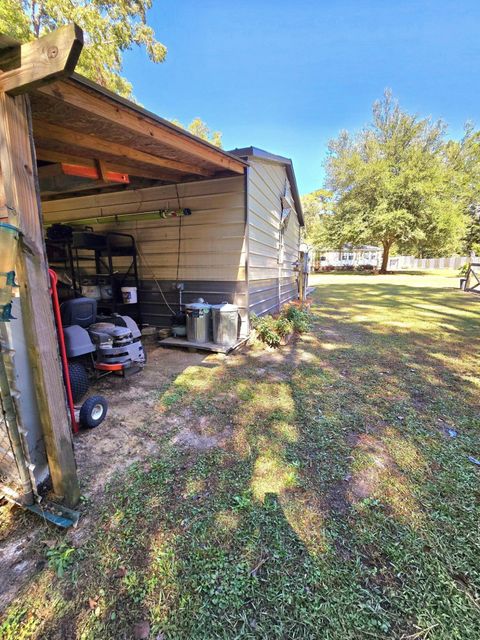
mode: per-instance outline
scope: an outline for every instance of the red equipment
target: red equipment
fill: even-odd
[[[52,301],[59,345],[60,354],[61,356],[64,381],[67,395],[67,398],[73,433],[79,433],[79,425],[76,419],[75,410],[72,392],[65,344],[61,319],[60,307],[57,289],[58,278],[56,273],[51,269],[49,269],[50,283],[50,293],[52,297]]]

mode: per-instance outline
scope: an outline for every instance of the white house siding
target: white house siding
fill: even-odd
[[[158,281],[172,308],[178,308],[178,293],[172,289],[173,282],[183,282],[185,286],[184,302],[200,296],[212,303],[228,300],[238,304],[245,319],[247,309],[246,282],[245,211],[244,178],[240,176],[229,178],[178,184],[178,202],[176,186],[171,185],[43,202],[44,223],[49,224],[55,222],[72,223],[79,219],[105,215],[147,212],[161,209],[190,208],[193,214],[187,217],[93,225],[97,232],[114,231],[132,234],[136,239],[138,250],[145,259],[139,258],[139,272],[141,283],[140,296],[143,320],[160,326],[169,324],[170,313],[154,280]]]
[[[278,310],[280,304],[297,297],[297,277],[293,265],[298,259],[298,251],[300,239],[300,227],[295,211],[291,213],[284,235],[284,243],[283,260],[281,259],[280,240],[281,197],[285,194],[286,171],[283,165],[251,156],[248,183],[248,271],[249,309],[258,314]]]

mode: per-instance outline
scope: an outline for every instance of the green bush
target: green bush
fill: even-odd
[[[304,333],[309,331],[311,327],[311,323],[310,316],[309,312],[303,309],[293,306],[289,306],[283,313],[282,311],[282,316],[288,320],[291,324],[293,326],[293,330],[299,333]]]
[[[276,321],[270,314],[257,319],[254,327],[256,330],[260,340],[270,346],[274,347],[278,347],[281,341],[281,337],[277,331]]]
[[[268,315],[260,317],[253,313],[249,316],[251,325],[256,331],[259,339],[263,342],[272,347],[279,347],[282,339],[294,332],[301,333],[309,331],[310,327],[310,314],[306,311],[293,306],[284,309],[278,318]]]
[[[278,334],[283,338],[290,334],[294,332],[294,327],[292,323],[288,318],[281,316],[275,322],[275,327]]]

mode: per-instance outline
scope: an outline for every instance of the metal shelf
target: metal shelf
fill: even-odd
[[[114,312],[119,308],[131,307],[135,319],[141,327],[142,322],[140,310],[140,303],[125,303],[120,300],[122,286],[135,286],[137,290],[137,300],[140,293],[137,259],[137,254],[135,240],[132,235],[115,232],[107,232],[105,236],[105,246],[97,247],[73,246],[72,239],[64,240],[46,240],[52,247],[64,249],[65,259],[52,259],[51,264],[61,265],[70,272],[75,294],[81,295],[80,280],[80,263],[85,262],[95,262],[95,274],[85,275],[97,280],[102,278],[108,281],[113,290],[114,299],[110,301],[98,301],[96,306],[107,308]],[[115,264],[116,258],[127,257],[131,259],[129,264],[116,269]],[[91,252],[91,255],[84,255],[84,252]],[[78,255],[80,250],[83,255]]]

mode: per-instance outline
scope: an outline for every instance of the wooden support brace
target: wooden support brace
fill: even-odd
[[[211,163],[221,169],[243,174],[245,170],[245,164],[237,159],[221,153],[211,145],[194,138],[187,133],[183,132],[173,125],[165,123],[161,125],[148,117],[128,108],[122,108],[112,100],[95,95],[93,91],[76,85],[74,79],[67,82],[59,82],[40,89],[41,92],[89,114],[94,114],[101,119],[123,127],[144,137],[196,157],[201,160]]]
[[[177,173],[166,170],[160,170],[153,167],[147,168],[134,164],[120,164],[108,162],[103,162],[107,170],[139,177],[143,177],[156,180],[169,180],[175,182],[181,182],[184,176]],[[38,160],[43,160],[48,162],[61,163],[86,166],[87,167],[97,169],[97,159],[74,155],[43,148],[36,145],[36,155]]]
[[[74,70],[83,46],[83,32],[78,26],[72,23],[64,26],[40,38],[16,47],[11,47],[0,50],[0,91],[7,92],[11,95],[17,95],[30,91],[34,88],[56,79],[69,76]]]
[[[79,499],[79,488],[72,442],[72,437],[66,402],[47,272],[47,262],[43,237],[41,213],[28,96],[12,97],[0,91],[0,162],[4,196],[10,212],[10,222],[20,229],[24,238],[19,255],[17,267],[25,335],[27,339],[30,362],[35,382],[37,399],[54,493],[63,499],[68,506],[75,506]]]
[[[192,164],[158,156],[135,148],[133,146],[109,140],[92,134],[61,126],[42,120],[34,119],[35,138],[39,140],[55,140],[67,146],[73,145],[79,148],[88,150],[92,153],[99,152],[116,156],[122,161],[126,160],[142,162],[151,166],[187,174],[194,174],[209,177],[213,175],[213,171]]]

